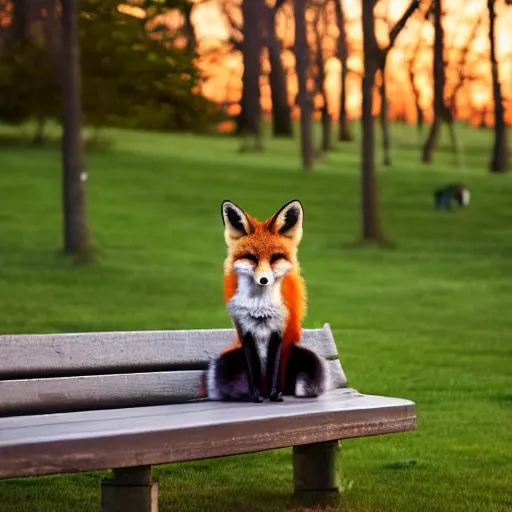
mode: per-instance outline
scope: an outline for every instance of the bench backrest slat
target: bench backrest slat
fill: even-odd
[[[199,370],[207,368],[209,360],[234,341],[234,329],[214,329],[210,330],[193,330],[118,332],[41,335],[0,335],[0,380],[9,378],[52,377],[72,375],[80,375],[177,370]],[[323,329],[304,329],[302,344],[328,359],[337,359],[337,350],[329,326],[325,325]]]
[[[42,379],[32,379],[0,381],[0,416],[7,416],[23,414],[50,413],[82,410],[98,410],[108,408],[132,407],[181,403],[191,400],[206,398],[202,384],[203,370],[194,370],[190,371],[180,371],[69,377]],[[334,360],[327,363],[329,369],[331,388],[336,389],[344,386],[339,361]]]
[[[214,330],[162,331],[0,336],[0,416],[85,410],[177,403],[205,398],[204,373],[210,359],[234,341],[234,329]],[[346,387],[347,383],[330,328],[327,324],[321,329],[304,329],[301,343],[326,358],[332,389]]]

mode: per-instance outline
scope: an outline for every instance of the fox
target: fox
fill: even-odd
[[[223,267],[224,281],[224,300],[236,334],[235,342],[210,361],[206,377],[207,396],[212,400],[261,402],[266,398],[273,402],[283,402],[283,395],[294,395],[298,397],[318,397],[329,388],[328,372],[324,359],[311,350],[298,345],[302,335],[302,324],[307,308],[307,296],[305,283],[298,260],[298,248],[303,235],[303,205],[298,199],[290,201],[280,208],[275,214],[263,221],[258,220],[231,201],[226,200],[222,203],[221,210],[227,254]]]

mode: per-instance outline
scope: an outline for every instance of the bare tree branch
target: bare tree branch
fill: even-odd
[[[455,103],[455,97],[465,82],[467,80],[471,80],[470,76],[465,74],[464,71],[472,42],[475,40],[478,30],[483,20],[483,16],[479,16],[476,21],[471,32],[468,37],[465,44],[460,51],[460,56],[457,67],[458,77],[455,85],[449,97],[449,108],[453,108]]]
[[[231,15],[225,2],[219,2],[219,7],[221,11],[229,26],[233,29],[238,32],[242,32],[243,26],[236,22]],[[228,43],[232,45],[235,50],[241,51],[241,46],[242,42],[239,38],[238,40],[234,35],[230,35],[229,40],[228,38]]]
[[[393,46],[398,36],[401,31],[405,26],[408,20],[412,15],[415,11],[415,10],[419,8],[420,4],[419,0],[412,0],[408,8],[390,31],[389,34],[389,43],[387,49],[388,52]]]

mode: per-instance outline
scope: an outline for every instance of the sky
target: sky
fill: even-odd
[[[445,32],[445,57],[448,63],[445,95],[447,102],[453,104],[458,118],[467,119],[476,124],[484,118],[489,125],[493,123],[493,106],[489,54],[489,23],[486,0],[445,0],[443,8],[447,11],[443,21]],[[241,54],[227,43],[231,35],[236,36],[222,6],[228,6],[235,21],[242,21],[238,0],[196,0],[192,15],[201,56],[199,63],[207,77],[202,92],[215,101],[223,103],[238,102],[241,96],[243,64]],[[415,122],[416,110],[410,76],[414,76],[415,87],[419,92],[419,101],[427,121],[432,115],[432,50],[434,34],[432,23],[424,21],[418,12],[409,21],[390,53],[386,73],[390,117]],[[349,117],[359,118],[361,105],[362,43],[361,18],[361,0],[342,0],[346,15],[349,50],[348,109]],[[510,28],[512,24],[512,6],[506,6],[503,0],[497,0],[497,49],[507,122],[512,125],[512,40]],[[335,57],[334,47],[338,33],[332,13],[333,2],[328,2],[326,9],[329,21],[323,43],[329,109],[335,118],[338,114],[340,89],[340,61]],[[277,33],[284,44],[282,56],[287,72],[290,104],[296,95],[297,83],[294,67],[293,42],[293,20],[291,5],[286,4],[277,17]],[[389,30],[409,5],[409,0],[380,0],[375,7],[377,41],[383,46],[387,45]],[[271,109],[270,90],[267,76],[270,65],[263,54],[263,75],[261,79],[262,107],[265,112]],[[380,100],[376,93],[374,104],[375,114],[380,110]],[[427,2],[422,0],[420,9],[426,9]],[[316,105],[323,104],[319,96]]]
[[[443,0],[445,40],[445,58],[447,62],[445,97],[447,104],[452,105],[457,118],[468,120],[474,124],[484,121],[491,126],[493,122],[493,102],[490,71],[487,0]],[[240,7],[241,0],[189,0],[194,4],[192,15],[200,56],[197,63],[204,76],[202,91],[205,96],[216,102],[226,105],[231,113],[236,113],[242,90],[243,56],[228,42],[232,37],[240,39],[241,35],[233,26],[232,20],[240,26],[243,22]],[[417,115],[415,100],[416,94],[426,120],[431,120],[433,113],[433,51],[434,30],[431,21],[425,21],[422,15],[432,0],[420,0],[420,9],[410,19],[390,52],[385,75],[390,118],[415,122]],[[349,54],[347,61],[349,72],[347,83],[348,98],[347,109],[350,118],[359,118],[361,109],[361,78],[363,71],[362,53],[361,0],[341,0],[345,12]],[[506,122],[512,124],[512,6],[507,6],[504,0],[496,0],[496,43]],[[341,64],[335,53],[338,31],[335,21],[334,0],[315,0],[316,4],[324,1],[325,23],[321,28],[328,108],[335,119],[338,115],[339,108]],[[293,105],[297,90],[297,82],[293,49],[294,29],[292,1],[286,0],[276,19],[277,34],[283,44],[282,59],[285,67],[290,104]],[[375,10],[377,40],[382,47],[387,46],[389,30],[405,11],[411,0],[378,0]],[[270,85],[268,81],[269,65],[265,48],[262,54],[261,105],[264,112],[271,111]],[[181,28],[184,19],[175,12],[170,12],[164,19],[171,30]],[[314,47],[313,36],[314,13],[310,10],[306,14],[309,36]],[[126,12],[141,17],[145,15],[143,10],[122,4]],[[376,90],[374,105],[374,114],[380,112],[380,98]],[[315,95],[315,104],[319,108],[323,102],[320,95]],[[294,116],[299,115],[295,106]],[[131,0],[131,6],[138,0]]]

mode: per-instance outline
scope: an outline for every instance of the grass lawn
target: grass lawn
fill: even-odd
[[[263,154],[239,154],[235,139],[111,131],[116,143],[112,148],[88,153],[88,214],[99,261],[90,267],[74,267],[61,256],[60,157],[56,148],[0,147],[0,333],[64,332],[141,329],[217,328],[230,326],[222,297],[222,267],[225,251],[220,213],[221,200],[231,199],[259,218],[269,215],[291,198],[301,198],[305,209],[304,236],[299,255],[309,290],[309,311],[305,327],[318,327],[328,320],[333,329],[349,384],[364,393],[390,395],[415,400],[418,410],[418,431],[342,442],[343,479],[347,487],[341,511],[503,511],[512,509],[512,175],[493,176],[487,173],[491,132],[461,128],[465,152],[463,166],[455,167],[447,143],[443,140],[432,166],[421,166],[413,128],[395,127],[394,167],[379,172],[384,228],[395,247],[387,249],[354,246],[359,233],[359,143],[344,145],[317,164],[311,176],[300,172],[297,141],[271,141]],[[292,480],[291,449],[154,468],[160,483],[161,511],[283,511],[289,509]],[[62,512],[99,510],[101,473],[0,481],[0,512]],[[474,192],[469,209],[452,213],[434,212],[431,191],[438,185],[461,179]]]

